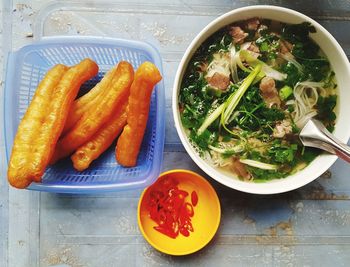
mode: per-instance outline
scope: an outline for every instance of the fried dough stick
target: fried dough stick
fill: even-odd
[[[112,82],[112,86],[104,98],[98,103],[90,108],[78,121],[70,131],[59,140],[56,146],[54,154],[51,161],[53,163],[60,159],[70,155],[79,147],[90,140],[93,135],[112,117],[115,112],[116,108],[126,101],[129,95],[130,86],[133,80],[134,72],[130,63],[123,61],[118,64],[116,74]]]
[[[79,171],[82,171],[88,168],[92,161],[99,157],[113,142],[117,137],[123,129],[126,123],[127,119],[127,112],[126,114],[127,106],[127,101],[119,108],[119,109],[111,119],[86,143],[77,149],[75,153],[71,157],[73,164],[74,168]]]
[[[89,108],[96,105],[104,96],[107,92],[106,88],[110,88],[111,84],[116,72],[116,66],[109,71],[105,75],[101,81],[93,88],[88,92],[73,102],[73,104],[69,112],[69,115],[65,124],[62,134],[63,135],[69,131],[77,122]]]
[[[69,69],[62,65],[58,65],[49,71],[40,83],[25,115],[19,125],[15,139],[9,164],[8,173],[8,179],[11,185],[18,188],[26,188],[32,181],[39,182],[52,155],[57,141],[63,129],[68,113],[70,107],[75,98],[82,83],[96,75],[98,71],[98,66],[91,59],[86,59]]]
[[[150,105],[152,91],[154,87],[162,78],[160,72],[154,64],[150,62],[145,62],[136,70],[135,77],[130,89],[130,95],[128,101],[127,124],[124,128],[123,131],[118,140],[116,148],[116,158],[119,164],[123,166],[130,167],[135,166],[147,123]]]

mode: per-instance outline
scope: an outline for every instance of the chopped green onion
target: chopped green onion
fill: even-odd
[[[254,67],[258,65],[261,65],[262,66],[261,73],[262,71],[265,75],[277,80],[281,81],[286,79],[287,78],[287,74],[283,73],[280,72],[267,65],[267,64],[252,56],[249,51],[245,50],[241,50],[239,53],[242,58],[252,67]]]
[[[288,99],[291,94],[292,96],[293,90],[293,88],[289,87],[291,86],[286,85],[284,86],[280,89],[279,94],[280,98],[284,101]]]
[[[198,136],[202,134],[215,120],[219,117],[223,110],[225,105],[225,103],[222,103],[219,107],[206,118],[200,128],[198,128],[197,133]]]
[[[277,165],[269,164],[253,160],[247,159],[240,159],[239,161],[244,164],[261,169],[268,170],[277,170],[278,168],[278,166]]]
[[[238,90],[231,94],[229,98],[225,101],[223,111],[222,109],[221,118],[221,123],[224,127],[226,129],[225,127],[234,110],[239,103],[244,94],[249,87],[250,86],[261,69],[261,65],[257,65],[254,69],[245,79],[238,89]]]
[[[265,52],[269,50],[269,46],[267,42],[262,42],[260,46],[260,51]]]

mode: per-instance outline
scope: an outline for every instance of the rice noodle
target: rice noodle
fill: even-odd
[[[210,153],[211,157],[209,162],[215,167],[224,167],[228,166],[232,164],[232,160],[231,157],[225,158],[222,157],[221,154],[215,151],[211,150]]]
[[[326,90],[323,88],[324,84],[317,82],[304,81],[296,84],[293,90],[293,95],[294,93],[295,100],[290,100],[285,104],[294,106],[294,110],[291,114],[294,121],[298,128],[302,128],[306,124],[308,120],[317,115],[317,110],[315,109],[319,96],[319,95],[324,96],[326,95]]]
[[[211,149],[211,150],[221,154],[230,153],[238,153],[243,151],[244,149],[244,145],[240,144],[241,145],[235,145],[234,143],[226,142],[228,143],[222,142],[220,143],[218,143],[217,146],[215,146],[209,145],[208,148]]]

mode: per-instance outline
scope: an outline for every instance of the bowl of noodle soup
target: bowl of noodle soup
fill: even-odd
[[[245,192],[259,194],[272,194],[290,191],[300,187],[316,179],[334,163],[337,157],[320,151],[303,147],[299,140],[298,135],[301,129],[310,118],[319,119],[340,140],[346,143],[350,135],[350,125],[346,120],[350,110],[347,102],[350,98],[350,91],[346,89],[350,82],[350,69],[348,60],[342,48],[331,34],[315,21],[305,15],[289,9],[273,6],[252,6],[233,10],[219,17],[205,27],[195,38],[186,51],[180,63],[175,79],[172,103],[175,125],[181,141],[189,155],[201,169],[214,179],[231,188]]]

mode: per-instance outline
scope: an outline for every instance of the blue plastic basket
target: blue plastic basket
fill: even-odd
[[[12,145],[18,125],[27,108],[39,82],[50,68],[58,62],[69,66],[76,64],[86,57],[93,59],[99,65],[99,73],[97,77],[87,82],[82,86],[81,91],[87,91],[97,83],[110,68],[122,60],[129,61],[135,69],[144,61],[151,61],[162,71],[160,55],[152,46],[146,43],[126,40],[97,37],[51,37],[24,47],[9,55],[5,85],[4,110],[6,156],[9,161]],[[126,168],[119,165],[115,160],[114,145],[91,164],[90,168],[82,172],[74,170],[71,161],[67,159],[47,168],[41,183],[33,183],[28,189],[61,193],[98,193],[140,188],[150,185],[158,176],[161,170],[164,142],[164,127],[165,105],[164,86],[162,81],[156,87],[152,95],[151,104],[147,128],[141,148],[136,167]]]

